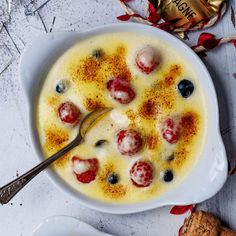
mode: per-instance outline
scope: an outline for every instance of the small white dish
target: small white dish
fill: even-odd
[[[47,219],[40,223],[33,233],[32,236],[113,236],[110,234],[104,233],[81,221],[75,218],[67,216],[55,216]]]
[[[23,88],[27,98],[29,110],[29,123],[31,140],[39,160],[42,161],[43,157],[41,150],[36,127],[36,118],[35,109],[42,83],[45,78],[48,71],[58,57],[75,43],[95,35],[103,34],[113,32],[132,32],[144,34],[161,39],[175,48],[186,60],[190,62],[193,68],[198,74],[199,80],[202,85],[206,98],[208,109],[208,130],[204,147],[197,163],[188,176],[178,185],[158,198],[143,202],[132,204],[114,204],[102,202],[92,199],[76,191],[62,181],[53,170],[48,169],[47,172],[54,183],[77,199],[82,204],[99,211],[118,214],[125,214],[143,211],[166,205],[186,205],[201,202],[213,196],[221,189],[227,178],[227,159],[225,150],[219,130],[219,117],[218,104],[214,87],[210,75],[202,61],[199,58],[190,48],[181,41],[167,32],[145,25],[130,23],[123,23],[121,24],[114,24],[100,27],[83,32],[66,32],[45,34],[33,40],[32,46],[27,47],[21,59],[20,68],[20,75]]]

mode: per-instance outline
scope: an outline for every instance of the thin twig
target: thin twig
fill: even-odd
[[[51,27],[49,31],[50,32],[52,32],[55,22],[56,18],[54,15]]]
[[[19,54],[21,54],[21,53],[14,40],[9,32],[5,23],[4,22],[3,27],[6,31],[11,40]]]
[[[3,45],[7,50],[11,56],[11,58],[5,67],[0,73],[1,76],[7,69],[11,64],[12,62],[13,55],[9,47],[4,43],[3,44]]]
[[[42,8],[50,1],[52,0],[48,0],[42,4],[33,11],[31,13],[32,15],[36,13],[37,12]]]
[[[10,60],[6,66],[0,73],[1,76],[8,68],[11,64],[12,62],[12,60]]]
[[[37,12],[38,15],[43,25],[45,32],[48,33],[45,22],[44,21],[40,13],[41,12]]]
[[[12,57],[13,57],[13,55],[9,47],[4,43],[3,44],[6,48]]]
[[[51,1],[52,0],[47,0],[46,2],[41,5],[37,8],[36,9],[33,13],[37,12],[39,10],[45,6],[45,5]]]
[[[39,17],[41,22],[42,22],[45,32],[48,33],[48,31],[45,23],[39,11],[41,9],[50,1],[52,0],[48,0],[42,4],[38,7],[36,8],[35,1],[31,0],[29,4],[25,5],[26,10],[25,12],[26,16],[29,15],[35,15],[33,14],[37,13]],[[30,10],[28,9],[29,5],[32,5],[35,9],[36,10]]]

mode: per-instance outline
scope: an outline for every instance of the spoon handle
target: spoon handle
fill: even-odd
[[[0,202],[1,204],[5,204],[9,202],[22,188],[36,176],[42,171],[55,161],[72,149],[76,146],[81,143],[82,139],[82,137],[77,138],[61,150],[42,162],[21,176],[11,182],[0,188]]]

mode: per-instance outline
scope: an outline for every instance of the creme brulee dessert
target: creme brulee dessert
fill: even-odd
[[[80,120],[89,112],[97,108],[106,107],[113,107],[112,111],[100,120],[87,134],[84,142],[55,163],[54,168],[58,175],[70,186],[88,197],[102,201],[116,203],[133,203],[155,198],[172,189],[186,177],[196,163],[201,153],[205,137],[207,116],[204,95],[196,73],[188,62],[172,47],[161,40],[134,33],[120,32],[94,36],[80,42],[72,47],[61,56],[52,67],[46,78],[40,94],[37,110],[37,125],[42,149],[46,157],[52,155],[74,139],[77,133]]]

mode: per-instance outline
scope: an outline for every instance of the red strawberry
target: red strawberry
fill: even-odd
[[[97,159],[95,158],[83,160],[78,157],[74,156],[72,159],[72,165],[73,171],[76,176],[78,181],[84,183],[89,183],[95,179],[98,170],[99,164]]]
[[[135,60],[136,64],[141,71],[146,74],[149,74],[155,70],[160,63],[160,59],[159,56],[154,48],[150,46],[145,46],[145,47],[138,51],[137,55]]]
[[[122,104],[127,104],[131,102],[134,98],[135,97],[135,93],[131,87],[128,81],[125,80],[118,77],[117,77],[108,81],[107,86],[107,90],[108,88],[111,97],[118,102]]]
[[[161,130],[162,134],[162,136],[168,143],[173,144],[177,143],[178,140],[180,135],[180,130],[179,123],[178,121],[171,118],[167,118],[164,122]]]
[[[122,155],[126,155],[131,156],[137,153],[142,148],[143,142],[141,135],[136,131],[131,129],[129,130],[120,130],[117,134],[117,146],[119,151]]]
[[[73,125],[79,122],[80,112],[76,105],[75,105],[71,102],[64,102],[66,103],[62,103],[58,109],[58,114],[62,122],[69,124],[73,124]]]
[[[134,185],[135,185],[138,187],[146,187],[148,186],[152,183],[153,179],[153,167],[151,163],[146,161],[136,161],[132,167],[130,171],[130,177]]]

